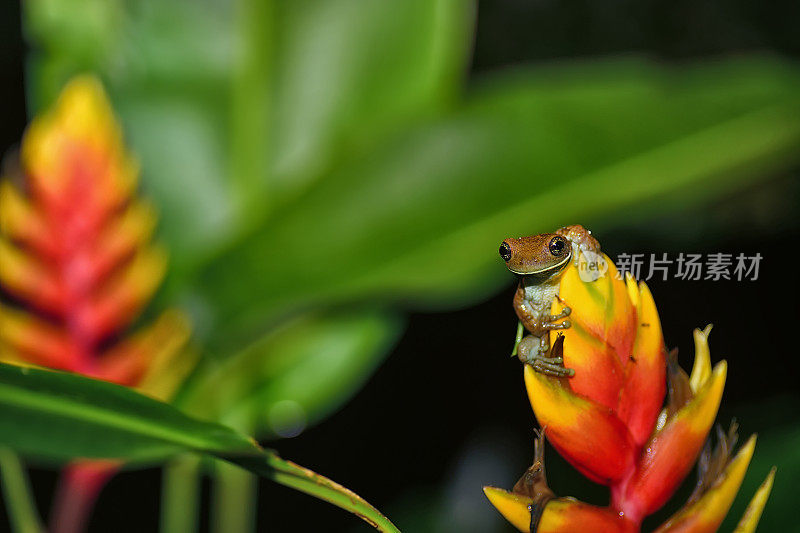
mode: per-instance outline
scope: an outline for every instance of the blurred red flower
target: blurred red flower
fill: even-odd
[[[123,145],[122,132],[100,83],[92,77],[80,77],[70,81],[51,110],[34,119],[23,137],[18,161],[9,163],[0,187],[0,289],[9,303],[0,304],[0,361],[39,366],[75,372],[129,386],[160,399],[168,399],[195,363],[193,352],[184,349],[189,335],[189,322],[181,312],[168,310],[151,324],[126,337],[125,333],[158,288],[166,269],[166,254],[150,242],[156,219],[153,209],[135,195],[139,167]],[[118,466],[116,462],[78,462],[67,468],[55,506],[53,531],[79,531],[99,489]]]

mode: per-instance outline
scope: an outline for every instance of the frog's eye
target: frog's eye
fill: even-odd
[[[502,259],[507,263],[512,257],[512,251],[510,246],[504,241],[499,248],[499,253]]]
[[[549,249],[552,255],[558,257],[564,256],[569,249],[569,244],[565,238],[561,236],[556,236],[550,241],[549,245]]]

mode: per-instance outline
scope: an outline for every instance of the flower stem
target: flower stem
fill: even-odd
[[[214,466],[215,470],[215,480],[213,491],[211,526],[212,533],[249,533],[254,531],[256,515],[258,480],[253,474],[223,461],[217,461]]]
[[[197,525],[200,491],[200,458],[194,455],[188,454],[177,458],[165,466],[163,472],[160,529],[161,533],[191,533],[197,530]]]
[[[44,530],[34,503],[30,488],[30,484],[19,457],[12,451],[6,448],[0,448],[0,478],[2,478],[2,487],[12,530],[16,533],[42,533]]]

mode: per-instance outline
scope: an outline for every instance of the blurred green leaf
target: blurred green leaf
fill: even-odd
[[[419,303],[467,301],[483,296],[504,277],[494,248],[508,234],[527,234],[577,222],[589,224],[629,219],[644,209],[665,208],[679,199],[682,206],[703,200],[716,191],[784,167],[800,158],[800,78],[796,69],[776,61],[759,58],[667,68],[638,61],[597,62],[519,72],[484,84],[458,113],[397,136],[370,155],[341,166],[302,197],[217,258],[197,281],[199,299],[216,314],[212,339],[227,346],[246,341],[271,318],[292,309],[355,298],[396,295]]]
[[[4,415],[0,418],[0,444],[26,454],[57,460],[78,457],[94,457],[142,460],[162,459],[168,455],[188,451],[214,455],[257,474],[327,501],[356,514],[382,531],[397,531],[390,521],[356,494],[324,477],[281,458],[271,451],[262,449],[251,439],[225,426],[198,421],[185,415],[173,407],[137,393],[128,388],[71,374],[0,364],[0,407]]]
[[[171,250],[173,268],[181,271],[235,232],[237,217],[234,193],[228,179],[228,123],[231,69],[235,52],[231,36],[232,15],[224,4],[209,0],[140,1],[134,2],[83,0],[46,0],[42,2],[25,2],[25,26],[32,45],[28,89],[31,115],[54,99],[66,81],[77,73],[89,71],[102,77],[121,117],[131,146],[142,164],[145,193],[153,197],[159,207],[162,233]]]
[[[474,2],[459,0],[406,0],[402,2],[364,2],[360,0],[298,1],[278,2],[278,37],[275,81],[274,174],[275,194],[279,197],[296,192],[340,160],[355,157],[391,132],[441,110],[454,103],[470,47]]]
[[[398,3],[362,2],[355,0],[280,0],[264,10],[245,0],[227,3],[210,0],[142,0],[135,2],[84,0],[46,0],[24,3],[26,33],[32,44],[28,86],[32,112],[51,101],[69,77],[87,70],[102,76],[138,155],[142,159],[144,184],[161,209],[162,230],[178,270],[185,271],[242,229],[242,224],[268,211],[269,206],[285,202],[321,176],[337,160],[354,157],[398,128],[436,113],[453,101],[468,54],[474,3],[457,0],[410,0]]]
[[[234,420],[248,427],[256,427],[260,437],[289,436],[316,422],[334,410],[367,380],[400,332],[402,323],[396,315],[376,310],[336,310],[301,317],[279,327],[240,352],[221,361],[208,363],[208,368],[193,380],[193,386],[179,398],[179,405],[199,416],[228,422]]]
[[[137,460],[159,459],[181,451],[190,450],[218,453],[253,452],[254,441],[223,426],[194,420],[168,405],[139,394],[128,388],[71,374],[19,367],[0,363],[0,405],[3,415],[0,419],[0,443],[21,453],[57,460],[79,457],[122,458]]]

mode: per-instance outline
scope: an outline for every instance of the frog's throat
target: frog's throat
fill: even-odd
[[[514,273],[527,278],[534,283],[542,283],[562,273],[569,264],[574,254],[570,253],[558,263],[539,270],[529,271],[521,271],[513,269],[509,269]]]

